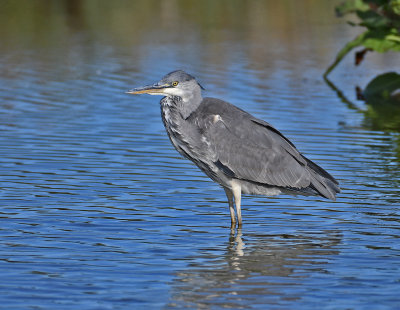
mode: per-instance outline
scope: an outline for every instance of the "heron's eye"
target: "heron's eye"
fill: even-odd
[[[178,81],[176,81],[172,83],[172,87],[173,85],[174,87],[178,85],[179,84]]]

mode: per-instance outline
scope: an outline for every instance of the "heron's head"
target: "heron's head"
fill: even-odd
[[[136,88],[129,91],[126,93],[133,94],[148,94],[153,95],[172,96],[176,96],[181,97],[183,101],[190,100],[191,98],[201,96],[201,89],[204,89],[196,80],[193,76],[181,70],[177,70],[167,74],[158,82],[152,85]]]

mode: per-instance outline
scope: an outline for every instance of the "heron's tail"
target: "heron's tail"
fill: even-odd
[[[336,194],[340,192],[339,182],[331,175],[322,168],[310,160],[304,157],[307,162],[307,165],[311,174],[312,179],[311,182],[310,187],[314,190],[320,195],[324,197],[332,200],[336,200]]]

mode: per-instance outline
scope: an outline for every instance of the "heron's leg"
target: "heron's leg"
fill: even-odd
[[[231,226],[234,226],[236,223],[235,213],[234,208],[233,195],[232,191],[228,188],[224,187],[225,192],[228,199],[230,213],[231,219]]]
[[[236,212],[238,220],[238,227],[240,227],[242,226],[241,207],[241,185],[239,181],[233,180],[232,180],[231,184],[232,188],[232,192],[235,200],[236,210]]]

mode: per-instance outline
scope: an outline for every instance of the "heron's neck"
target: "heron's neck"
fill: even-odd
[[[179,100],[176,101],[176,103],[177,107],[181,115],[184,119],[186,119],[198,108],[201,103],[203,98],[202,99],[201,92],[199,91],[194,91],[196,92],[192,92],[189,96],[179,97],[178,96]]]

